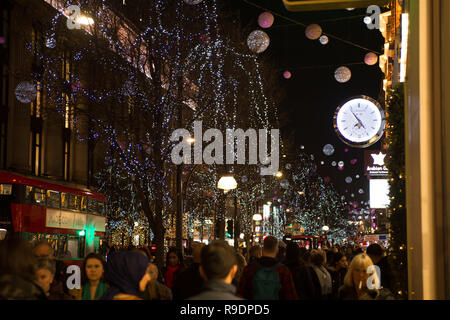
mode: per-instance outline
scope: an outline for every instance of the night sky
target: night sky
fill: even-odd
[[[322,28],[323,32],[341,38],[378,53],[383,53],[384,38],[378,30],[369,30],[363,21],[367,9],[302,12],[290,12],[286,10],[281,0],[233,0],[233,7],[240,12],[241,25],[246,30],[264,30],[270,37],[270,47],[260,55],[266,55],[279,73],[279,85],[285,89],[286,96],[279,106],[281,123],[282,137],[290,140],[291,154],[301,150],[302,145],[304,151],[314,156],[320,174],[324,177],[328,176],[342,194],[350,201],[369,201],[368,179],[364,176],[364,150],[379,150],[381,146],[379,142],[365,149],[353,148],[340,141],[333,128],[333,118],[336,108],[353,96],[366,95],[378,100],[383,106],[384,94],[382,83],[384,76],[377,64],[370,66],[364,65],[364,56],[368,51],[329,37],[328,45],[323,45],[317,40],[309,40],[305,35],[305,28],[275,14],[278,14],[306,25],[317,22]],[[274,13],[275,21],[271,28],[265,29],[259,27],[257,21],[259,14],[265,11],[257,6],[269,9]],[[336,81],[334,77],[334,70],[342,65],[348,66],[352,72],[351,80],[343,84]],[[322,151],[324,144],[332,144],[336,152],[328,157]],[[338,170],[337,166],[333,167],[330,162],[343,160],[345,164],[343,171]],[[282,75],[286,69],[292,73],[291,79],[284,79]],[[352,177],[353,181],[350,185],[344,181],[347,176]],[[351,159],[358,159],[355,165],[350,164]],[[357,193],[360,188],[364,189],[364,194]],[[356,198],[350,197],[353,192]],[[359,180],[354,177],[360,175]],[[321,165],[322,160],[325,164]]]

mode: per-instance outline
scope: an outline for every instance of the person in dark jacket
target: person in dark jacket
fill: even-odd
[[[47,258],[53,260],[56,266],[55,276],[50,288],[50,295],[53,297],[64,297],[64,299],[70,299],[69,292],[67,285],[67,265],[62,261],[55,258],[54,251],[49,242],[44,239],[36,242],[34,246],[33,253],[36,258]]]
[[[340,252],[335,252],[332,258],[332,261],[327,269],[328,269],[332,279],[332,298],[337,299],[338,290],[344,283],[344,278],[347,272],[348,266],[347,257]]]
[[[373,262],[367,254],[363,253],[355,256],[350,264],[344,280],[344,284],[338,289],[338,300],[395,300],[393,294],[387,289],[380,287],[377,288],[376,284],[379,280],[375,270],[370,271],[369,267],[373,267]]]
[[[310,257],[311,264],[310,268],[313,282],[315,287],[315,296],[312,298],[315,300],[328,300],[332,298],[332,282],[331,275],[325,267],[326,263],[326,253],[322,250],[315,249],[311,251],[311,259]]]
[[[291,242],[287,244],[286,253],[286,261],[285,263],[291,272],[299,300],[309,300],[315,295],[314,290],[315,290],[310,271],[305,262],[303,261],[302,256],[306,250],[306,249],[300,247],[295,243]]]
[[[228,245],[225,241],[214,241],[201,250],[201,263],[199,269],[201,275],[205,281],[203,285],[201,293],[190,298],[187,300],[243,300],[235,295],[236,290],[235,286],[231,284],[234,277],[237,271],[237,262],[235,253],[233,248]]]
[[[254,300],[254,279],[258,269],[271,267],[272,268],[276,268],[279,278],[281,287],[278,292],[278,300],[297,300],[298,297],[292,277],[292,275],[288,267],[278,262],[276,259],[278,251],[278,238],[271,236],[267,236],[264,240],[262,253],[262,257],[255,262],[246,266],[242,275],[238,290],[238,296],[239,296],[245,299]]]
[[[151,279],[147,286],[143,296],[143,300],[172,300],[172,291],[166,286],[159,281],[158,280],[158,267],[154,263],[150,263],[148,270],[148,272],[150,275]]]
[[[192,258],[193,262],[186,270],[178,274],[174,282],[172,289],[173,299],[176,300],[184,300],[192,296],[196,295],[200,293],[204,281],[200,274],[199,270],[201,258],[201,252],[205,244],[198,242],[194,242],[192,246]]]
[[[44,290],[35,282],[35,275],[37,263],[36,259],[33,255],[31,247],[27,241],[13,237],[0,241],[0,300],[47,300]]]
[[[147,256],[138,252],[132,251],[119,251],[109,255],[106,267],[105,278],[110,286],[100,300],[141,300],[148,283],[151,279],[149,272],[148,274],[149,260]]]
[[[369,245],[366,251],[367,255],[371,258],[372,262],[380,268],[381,286],[390,290],[392,289],[392,270],[388,258],[384,249],[381,245],[375,243],[370,245]]]

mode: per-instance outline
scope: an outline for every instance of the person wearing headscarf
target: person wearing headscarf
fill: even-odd
[[[149,261],[148,257],[138,252],[132,251],[119,251],[111,254],[108,258],[106,269],[105,277],[110,286],[102,298],[102,300],[142,300],[141,296],[142,296],[148,283],[151,279],[150,273],[148,273]]]

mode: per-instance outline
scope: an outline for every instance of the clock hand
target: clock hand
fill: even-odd
[[[351,112],[357,120],[358,121],[358,125],[359,123],[365,130],[365,127],[360,119],[354,114],[352,110],[351,111]]]

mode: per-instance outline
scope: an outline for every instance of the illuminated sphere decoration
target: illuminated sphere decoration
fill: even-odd
[[[345,180],[346,183],[350,184],[352,182],[352,178],[350,177],[346,177]]]
[[[259,30],[255,30],[248,35],[247,42],[248,46],[251,51],[257,53],[261,53],[265,51],[268,47],[270,43],[270,39],[268,35],[263,31]]]
[[[378,61],[378,57],[375,53],[371,52],[370,52],[366,54],[364,60],[365,64],[369,65],[370,66],[375,65]]]
[[[343,161],[339,161],[338,164],[339,167],[343,167],[344,166],[344,162]]]
[[[25,103],[29,103],[35,100],[37,95],[37,90],[35,86],[35,85],[28,81],[23,81],[18,84],[15,90],[15,93],[16,97],[20,102]]]
[[[336,162],[334,160],[331,164],[333,167],[336,166]]]
[[[248,180],[247,176],[242,176],[241,181],[244,183],[246,183]]]
[[[329,39],[326,35],[322,35],[319,39],[319,42],[323,45],[324,45],[328,44],[329,40]]]
[[[330,144],[326,144],[323,148],[323,153],[328,156],[331,156],[334,152],[334,147]]]
[[[202,2],[204,0],[184,0],[185,3],[191,5],[196,5]]]
[[[260,14],[258,18],[258,23],[260,27],[265,28],[270,28],[272,25],[274,21],[274,16],[269,12],[264,12]]]
[[[358,190],[359,194],[364,194],[364,190],[362,189],[360,189]]]
[[[344,83],[349,81],[351,77],[351,73],[350,69],[344,66],[341,66],[335,70],[334,76],[337,81],[341,83]]]
[[[286,79],[290,79],[292,75],[290,71],[286,71],[283,73],[283,77]]]
[[[45,45],[47,48],[54,49],[56,46],[56,41],[54,37],[52,36],[48,37],[47,37],[45,41]]]
[[[289,186],[289,181],[287,179],[283,179],[280,183],[281,187],[285,189],[287,189]]]
[[[311,40],[315,40],[319,39],[322,34],[322,28],[317,24],[311,24],[306,28],[305,33],[306,37]]]

